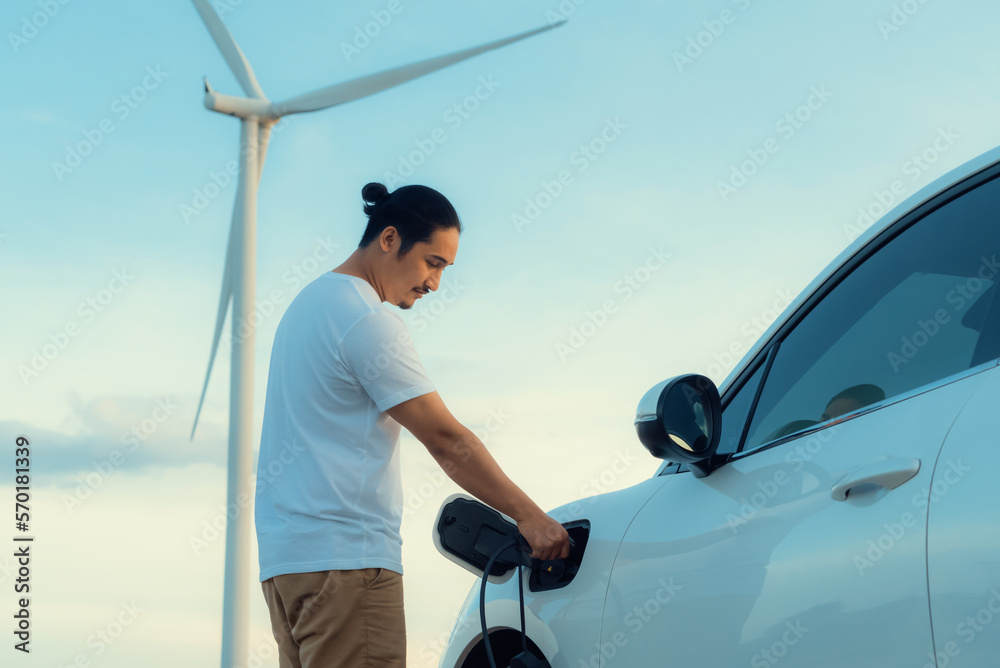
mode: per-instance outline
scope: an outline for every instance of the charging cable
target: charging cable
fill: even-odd
[[[501,545],[499,549],[490,556],[490,560],[486,562],[486,567],[483,571],[483,582],[479,589],[479,621],[483,626],[483,643],[486,647],[486,660],[490,662],[490,668],[497,668],[496,661],[493,657],[493,649],[490,645],[490,634],[486,627],[486,583],[490,578],[490,572],[497,560],[504,551],[517,545],[518,540],[514,538]],[[524,631],[524,592],[522,588],[521,595],[521,634],[523,643]],[[517,564],[517,578],[522,587],[525,586],[521,582],[521,563]]]
[[[488,578],[494,564],[503,552],[513,547],[518,546],[521,541],[517,539],[512,539],[501,546],[491,556],[483,572],[480,594],[480,617],[483,634],[483,640],[488,662],[490,668],[497,668],[490,641],[485,613],[485,597]],[[527,646],[524,604],[523,583],[521,559],[517,561],[517,575],[519,587],[520,615],[522,643],[522,650],[527,653]]]

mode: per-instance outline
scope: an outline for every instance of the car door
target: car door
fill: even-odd
[[[723,441],[734,431],[731,407],[749,404],[736,454],[706,478],[680,472],[644,506],[629,528],[613,565],[605,606],[598,665],[839,666],[935,666],[927,588],[926,497],[941,447],[956,417],[996,362],[1000,338],[989,310],[994,301],[1000,228],[996,225],[1000,182],[983,172],[919,207],[878,236],[828,279],[777,333],[726,394]]]
[[[1000,654],[1000,497],[1000,410],[1000,368],[994,367],[983,384],[966,405],[947,437],[930,487],[918,501],[928,506],[928,576],[936,655],[939,668],[972,668],[995,665]]]

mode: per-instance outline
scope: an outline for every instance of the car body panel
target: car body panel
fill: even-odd
[[[994,368],[958,418],[942,449],[931,486],[922,502],[930,505],[928,527],[928,574],[936,653],[939,665],[951,668],[974,668],[995,664],[1000,654],[1000,410],[1000,368]]]

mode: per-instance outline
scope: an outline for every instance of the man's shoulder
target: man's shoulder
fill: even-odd
[[[329,306],[332,314],[346,318],[358,319],[374,312],[385,311],[370,285],[362,279],[333,272],[326,272],[309,283],[296,295],[295,300],[314,306]]]
[[[328,271],[307,284],[295,295],[282,316],[279,330],[289,331],[314,328],[333,336],[335,340],[341,339],[360,322],[375,319],[381,323],[385,314],[392,315],[384,308],[372,289],[363,280]]]

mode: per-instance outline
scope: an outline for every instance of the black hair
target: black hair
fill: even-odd
[[[362,197],[366,204],[363,209],[368,218],[368,224],[359,243],[359,248],[366,248],[386,227],[393,226],[398,232],[402,241],[396,256],[402,257],[417,243],[428,243],[436,229],[455,228],[461,233],[461,223],[453,206],[441,193],[427,186],[413,185],[400,187],[390,194],[386,186],[380,183],[367,183],[362,190]]]
[[[847,388],[832,398],[828,404],[841,399],[849,399],[855,401],[862,407],[882,401],[886,398],[885,392],[878,386],[871,384],[862,384]]]

